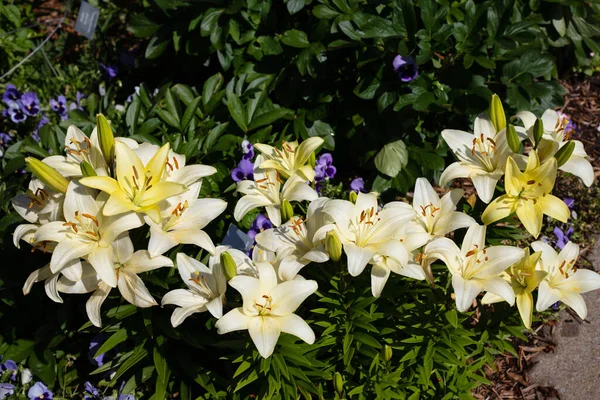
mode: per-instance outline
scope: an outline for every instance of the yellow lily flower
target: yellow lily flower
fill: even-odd
[[[540,165],[540,161],[536,152],[532,150],[529,155],[526,170],[522,173],[513,158],[509,157],[506,167],[505,178],[505,184],[506,194],[499,197],[489,204],[482,216],[482,220],[486,225],[507,217],[515,212],[527,231],[537,239],[540,233],[544,214],[563,222],[567,221],[570,215],[569,209],[563,201],[557,197],[550,194],[555,182],[557,171],[557,162],[555,158],[550,158]]]
[[[529,248],[525,248],[525,253],[522,259],[507,269],[503,274],[503,278],[509,282],[516,296],[516,302],[522,321],[527,328],[531,329],[533,309],[534,304],[532,293],[548,273],[537,268],[542,252],[540,251],[530,254]],[[488,292],[482,299],[482,304],[491,304],[504,300],[503,298]]]
[[[319,137],[311,137],[300,144],[296,141],[292,142],[282,142],[282,151],[276,148],[268,145],[258,143],[254,145],[263,155],[267,159],[258,166],[263,169],[269,168],[279,171],[284,178],[287,178],[297,174],[303,178],[312,182],[314,179],[314,168],[307,164],[311,154],[320,146],[323,144],[324,140]]]
[[[116,171],[117,179],[105,176],[85,177],[80,180],[81,184],[106,192],[110,197],[103,209],[103,215],[108,216],[117,215],[129,211],[146,214],[156,223],[160,223],[162,219],[160,213],[159,202],[173,196],[179,195],[187,190],[186,186],[178,183],[162,180],[170,147],[168,143],[161,147],[145,166],[136,153],[123,143],[115,141]]]

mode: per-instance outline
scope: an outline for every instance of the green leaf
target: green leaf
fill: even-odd
[[[152,35],[157,32],[160,27],[160,25],[153,22],[147,16],[142,13],[134,13],[131,17],[128,24],[127,28],[134,36],[141,37],[147,37]]]
[[[180,110],[179,100],[175,97],[170,89],[167,89],[165,96],[166,103],[167,107],[167,109],[171,115],[175,117],[179,123],[181,111]]]
[[[291,110],[284,108],[276,108],[278,109],[271,110],[257,116],[253,119],[248,129],[251,131],[257,128],[263,127],[264,126],[269,125],[278,120],[291,114],[293,114]]]
[[[289,13],[292,15],[298,12],[304,8],[305,6],[305,0],[287,0],[287,4],[286,5]]]
[[[137,346],[132,355],[124,361],[115,373],[111,382],[111,385],[115,385],[121,376],[134,366],[141,361],[148,355],[148,351],[144,347],[145,342],[143,342]]]
[[[146,48],[145,55],[146,59],[154,59],[160,57],[172,41],[171,36],[166,36],[165,30],[161,30],[155,34],[149,42]]]
[[[355,332],[354,337],[356,341],[360,342],[369,346],[377,349],[381,349],[383,347],[382,346],[376,339],[369,335],[365,333],[361,332]]]
[[[222,9],[215,9],[211,8],[206,11],[203,18],[200,27],[202,37],[208,36],[214,31],[215,31],[218,26],[218,20],[220,16],[224,10]]]
[[[151,118],[147,120],[139,127],[137,134],[144,136],[144,135],[148,135],[154,132],[162,123],[158,118]]]
[[[320,19],[331,19],[335,18],[339,15],[340,15],[338,12],[331,8],[325,5],[318,5],[314,7],[312,12],[314,16]]]
[[[219,73],[214,75],[207,79],[203,87],[202,98],[203,105],[207,105],[211,99],[214,94],[219,91],[223,84],[223,76]]]
[[[128,339],[129,335],[127,329],[122,328],[110,336],[100,347],[95,354],[94,357],[98,357],[100,355],[109,351],[121,343]]]
[[[458,318],[457,311],[454,309],[447,311],[444,315],[446,316],[445,317],[448,321],[455,329],[458,328]]]
[[[243,132],[248,132],[246,112],[240,99],[236,94],[229,90],[227,90],[227,106],[229,110],[232,117]]]
[[[398,175],[398,174],[406,165],[408,161],[408,153],[405,145],[402,140],[397,140],[397,141],[386,144],[375,157],[375,165],[378,171],[392,178]]]
[[[129,128],[130,135],[135,135],[137,128],[137,124],[141,108],[140,101],[138,97],[134,95],[134,98],[127,110],[126,117],[126,124]]]
[[[16,5],[10,4],[3,4],[0,8],[1,13],[18,29],[21,25],[21,14],[19,9]]]
[[[181,126],[182,130],[186,130],[188,126],[195,114],[197,109],[198,109],[201,101],[201,97],[200,96],[196,98],[188,105],[181,121]]]
[[[292,29],[287,31],[282,34],[280,38],[281,42],[289,46],[297,48],[306,48],[310,46],[310,43],[307,36],[305,32],[296,29]]]
[[[28,364],[34,376],[41,379],[47,386],[53,386],[56,378],[56,364],[53,353],[49,348],[44,351],[34,351],[29,358]]]
[[[156,110],[155,108],[155,113],[164,121],[171,126],[178,129],[180,128],[179,120],[169,112],[166,110],[157,108]]]

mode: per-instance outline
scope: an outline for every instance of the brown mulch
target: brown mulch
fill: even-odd
[[[529,336],[530,340],[526,342],[516,339],[512,340],[514,346],[517,350],[517,357],[509,353],[497,356],[492,367],[486,365],[484,370],[486,377],[493,384],[479,386],[472,394],[478,400],[514,399],[525,400],[536,400],[559,399],[558,391],[551,387],[542,387],[529,381],[528,371],[533,366],[538,355],[554,351],[555,345],[552,338],[556,329],[556,321],[551,321],[543,325],[538,326]]]

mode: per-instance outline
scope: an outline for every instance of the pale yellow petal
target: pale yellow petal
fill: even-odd
[[[557,197],[553,195],[546,195],[546,196],[538,198],[538,204],[543,211],[543,213],[549,216],[562,222],[567,222],[570,216],[570,211],[564,201]]]
[[[143,208],[155,205],[159,202],[170,197],[178,195],[183,193],[188,190],[186,186],[173,182],[163,181],[154,184],[150,189],[145,191],[138,205]]]
[[[125,144],[116,140],[115,143],[116,169],[118,183],[123,188],[131,198],[133,195],[134,180],[140,188],[143,184],[144,176],[144,166],[138,155]]]
[[[507,217],[512,214],[515,210],[516,206],[516,199],[508,196],[509,195],[502,195],[489,204],[482,215],[482,222],[487,225]]]
[[[80,179],[79,181],[82,185],[103,191],[109,194],[111,194],[117,191],[121,190],[118,182],[114,179],[109,177],[103,176],[97,176],[93,177],[85,177]]]
[[[161,179],[166,165],[166,163],[170,148],[170,144],[166,143],[156,152],[152,158],[145,167],[145,171],[148,175],[152,177],[152,183],[154,183]]]
[[[527,231],[535,238],[539,236],[541,229],[543,220],[543,216],[541,207],[537,203],[537,205],[531,200],[526,201],[522,200],[518,202],[516,210],[517,215]]]

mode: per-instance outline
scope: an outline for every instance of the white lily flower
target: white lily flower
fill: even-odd
[[[313,181],[315,175],[313,167],[307,164],[311,154],[320,146],[323,144],[324,140],[320,137],[312,137],[305,140],[299,145],[297,141],[291,142],[282,141],[282,150],[265,144],[256,143],[254,147],[259,150],[262,154],[261,162],[256,164],[261,168],[266,169],[274,169],[281,173],[286,178],[291,177],[297,174],[301,177],[303,181]]]
[[[523,257],[524,253],[522,249],[511,246],[496,246],[485,248],[486,226],[472,225],[467,232],[460,249],[453,241],[447,238],[438,238],[426,245],[424,253],[429,260],[438,259],[445,263],[452,275],[452,283],[455,295],[457,309],[462,312],[467,311],[479,293],[483,291],[487,291],[502,297],[510,304],[514,304],[515,295],[510,284],[499,276],[505,270]]]
[[[50,222],[40,227],[37,231],[34,239],[36,243],[48,241],[57,242],[53,252],[50,264],[50,268],[53,273],[60,271],[71,261],[81,258],[86,258],[94,268],[104,283],[111,287],[117,287],[117,277],[112,245],[113,241],[122,233],[144,225],[142,220],[135,212],[130,212],[108,217],[103,215],[102,210],[103,202],[95,199],[95,191],[84,186],[75,181],[70,181],[63,205],[63,213],[66,221],[58,221]],[[101,194],[98,199],[107,197]]]
[[[538,268],[548,273],[539,285],[536,307],[537,311],[544,311],[559,300],[570,307],[584,320],[587,316],[587,307],[581,294],[600,288],[600,275],[592,270],[578,269],[576,263],[579,256],[579,246],[569,241],[558,254],[551,246],[541,241],[536,241],[530,246],[536,251],[542,252]]]
[[[208,267],[196,260],[182,253],[177,253],[177,267],[182,280],[189,289],[176,289],[166,293],[162,300],[161,305],[173,304],[179,306],[173,312],[171,319],[173,327],[179,326],[186,318],[195,313],[208,311],[216,318],[220,318],[223,314],[223,306],[227,284],[227,280],[224,274],[224,270],[220,262],[220,254],[229,249],[225,246],[219,246],[215,255],[210,257]]]
[[[422,247],[431,239],[427,232],[409,232],[409,225],[405,224],[394,234],[392,239],[385,242],[380,245],[377,253],[370,262],[373,266],[371,272],[371,286],[373,297],[379,297],[391,273],[391,272],[400,275],[414,279],[421,280],[426,278],[425,272],[423,268],[417,261],[416,250]]]
[[[569,120],[563,115],[554,110],[548,109],[543,114],[541,118],[543,123],[544,131],[541,142],[538,146],[537,151],[541,163],[542,162],[554,156],[560,148],[568,143],[570,132],[566,131]],[[586,186],[590,187],[594,180],[594,171],[582,142],[574,139],[575,147],[571,156],[559,169],[572,174],[581,178]],[[531,141],[534,142],[533,133],[532,129],[536,121],[536,117],[532,112],[523,111],[515,115],[522,120]]]
[[[29,275],[25,282],[22,290],[24,295],[28,295],[29,294],[34,283],[44,281],[44,287],[48,297],[55,302],[62,303],[63,301],[59,294],[62,290],[58,286],[58,281],[61,275],[64,274],[74,280],[80,280],[82,277],[82,265],[79,259],[68,262],[68,265],[59,272],[53,273],[50,268],[50,264],[34,271]]]
[[[83,161],[89,163],[94,169],[98,175],[103,176],[108,175],[108,170],[99,142],[97,128],[94,128],[89,138],[80,129],[73,125],[68,127],[65,139],[65,146],[66,156],[57,155],[44,158],[42,161],[55,169],[65,177],[70,178],[78,178],[83,176],[80,165]],[[136,149],[138,145],[135,140],[129,138],[119,137],[115,137],[115,140],[122,142],[132,149]]]
[[[246,180],[238,182],[237,187],[237,191],[244,194],[237,202],[234,212],[235,221],[240,221],[248,212],[256,208],[264,206],[269,218],[275,227],[281,225],[281,206],[284,200],[290,201],[312,201],[318,198],[316,191],[307,184],[306,180],[297,175],[291,176],[281,188],[283,182],[280,178],[278,172],[273,169],[263,169],[259,167],[264,159],[260,154],[255,161],[254,177],[254,181]]]
[[[440,199],[437,193],[427,179],[423,178],[418,178],[415,186],[413,202],[413,208],[416,214],[415,224],[413,224],[415,231],[422,231],[427,233],[431,239],[443,236],[458,229],[468,227],[477,223],[471,216],[464,213],[456,211],[456,206],[462,197],[464,193],[462,189],[454,189],[447,193]]]
[[[12,200],[13,208],[28,222],[32,224],[43,224],[61,219],[62,217],[62,204],[64,200],[64,195],[51,189],[45,185],[37,178],[33,178],[30,182],[26,193],[15,196]]]
[[[215,247],[211,238],[202,229],[226,209],[227,203],[220,199],[208,198],[198,199],[201,181],[190,186],[188,191],[174,199],[178,202],[161,213],[161,222],[155,223],[148,215],[143,218],[150,228],[150,240],[147,248],[152,257],[162,254],[179,244],[194,244],[214,255]]]
[[[413,219],[415,215],[411,205],[400,202],[390,202],[382,210],[378,211],[377,195],[373,193],[359,193],[355,204],[345,200],[332,200],[325,205],[323,212],[330,215],[336,223],[329,229],[335,229],[341,241],[348,260],[348,271],[353,276],[358,276],[378,253],[381,245],[390,240],[403,224]]]
[[[133,244],[127,233],[122,233],[114,242],[112,246],[114,250],[115,265],[117,273],[117,286],[121,295],[130,303],[142,308],[152,307],[158,304],[152,296],[138,274],[164,267],[173,267],[173,262],[168,258],[163,256],[151,257],[147,250],[139,250],[134,252]],[[112,288],[104,282],[98,280],[95,290],[86,303],[86,311],[91,322],[96,326],[101,327],[101,306],[109,294]],[[86,290],[78,283],[62,282],[64,288],[70,288],[71,293],[82,293],[77,290]]]
[[[326,234],[322,229],[328,222],[329,216],[322,211],[329,198],[320,198],[310,203],[305,221],[300,217],[295,217],[281,226],[266,230],[258,234],[255,239],[259,246],[275,253],[285,252],[286,254],[279,264],[278,275],[281,280],[293,280],[300,270],[311,262],[322,263],[328,261],[329,256],[325,249],[323,241]]]
[[[444,186],[452,180],[458,178],[471,178],[481,200],[488,204],[491,200],[498,180],[503,176],[507,159],[512,153],[507,143],[505,128],[498,133],[488,115],[482,114],[475,119],[473,134],[458,130],[447,129],[442,132],[442,136],[459,160],[448,166],[443,172],[440,178],[440,185]]]
[[[310,344],[314,343],[315,334],[308,324],[294,312],[307,297],[316,291],[318,287],[317,282],[310,280],[292,280],[278,284],[277,275],[272,265],[267,262],[261,262],[256,265],[259,272],[259,278],[239,275],[230,280],[229,284],[241,294],[243,299],[243,307],[233,309],[217,321],[216,325],[219,335],[240,330],[248,330],[251,338],[262,357],[267,358],[273,353],[281,332],[287,333],[295,336]]]

